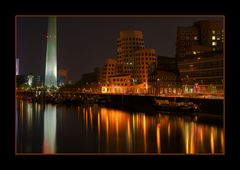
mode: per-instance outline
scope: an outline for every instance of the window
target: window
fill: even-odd
[[[215,40],[217,38],[214,36],[212,36],[212,40]]]
[[[215,34],[215,30],[212,30],[212,34]]]
[[[194,36],[194,40],[197,40],[199,38],[196,36]]]
[[[216,46],[217,44],[217,42],[212,42],[212,46]]]

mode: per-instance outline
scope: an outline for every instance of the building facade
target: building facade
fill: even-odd
[[[116,68],[117,60],[114,58],[109,58],[105,60],[104,65],[101,71],[100,76],[100,82],[102,86],[107,86],[107,85],[109,82],[109,80],[108,80],[110,76],[112,76],[116,75]]]
[[[195,92],[202,93],[223,93],[224,71],[224,63],[223,52],[221,51],[215,51],[213,52],[188,55],[178,61],[178,65],[183,87],[185,93],[191,93]]]
[[[115,59],[111,58],[106,60],[103,67],[101,77],[101,85],[104,93],[108,92],[117,93],[121,92],[124,93],[140,93],[147,92],[148,86],[148,80],[149,68],[151,64],[156,63],[156,54],[155,49],[145,48],[143,34],[141,31],[121,31],[117,40],[117,58]],[[120,81],[123,80],[123,82]]]
[[[186,55],[201,53],[220,50],[220,52],[223,48],[224,38],[223,21],[221,20],[202,20],[204,21],[199,21],[194,23],[192,26],[188,27],[178,27],[177,29],[176,50],[176,55],[177,59],[185,56]]]
[[[17,87],[24,86],[32,87],[43,86],[44,84],[44,76],[40,75],[26,74],[22,75],[17,75],[16,78],[16,85]]]
[[[150,66],[149,73],[149,88],[148,92],[151,94],[157,95],[168,94],[175,94],[179,92],[181,92],[181,87],[178,78],[179,77],[178,70],[176,62],[176,58],[165,57],[163,56],[158,56],[157,61],[157,63]]]
[[[145,48],[144,43],[143,35],[141,31],[121,31],[117,40],[117,63],[116,74],[133,74],[134,52],[140,49],[144,49]]]
[[[142,84],[142,83],[148,86],[148,81],[149,69],[150,65],[155,64],[157,62],[155,49],[143,49],[135,51],[134,56],[133,68],[134,68],[132,76],[134,85],[138,84]]]
[[[118,75],[110,76],[108,80],[108,82],[106,86],[102,86],[102,93],[128,93],[130,91],[131,83],[131,76],[128,74],[124,74],[122,75]]]

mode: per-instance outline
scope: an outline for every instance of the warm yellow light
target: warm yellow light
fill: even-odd
[[[107,93],[107,87],[102,87],[101,90],[102,93]]]

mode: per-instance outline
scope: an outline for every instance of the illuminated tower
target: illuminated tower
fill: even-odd
[[[16,75],[19,75],[19,58],[16,58]]]
[[[57,34],[56,36],[57,30],[56,21],[56,17],[49,17],[48,20],[48,25],[47,44],[46,60],[45,77],[45,84],[47,87],[51,87],[53,86],[57,87],[57,38]]]

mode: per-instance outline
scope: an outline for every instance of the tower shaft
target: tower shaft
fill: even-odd
[[[48,25],[47,44],[46,60],[45,77],[45,84],[47,87],[51,87],[53,86],[57,87],[57,33],[56,17],[49,17],[48,20]]]

